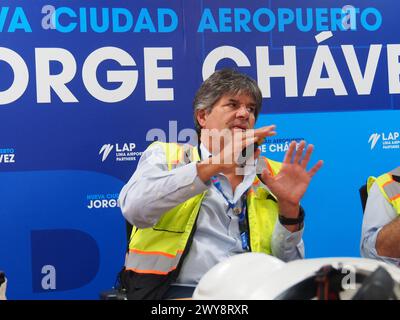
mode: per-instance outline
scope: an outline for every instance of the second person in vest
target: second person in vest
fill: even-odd
[[[397,168],[376,178],[372,177],[368,178],[368,196],[363,219],[361,246],[361,254],[363,257],[380,260],[399,266],[400,266],[400,217],[400,167]]]
[[[322,167],[322,161],[318,161],[310,170],[306,168],[314,148],[302,141],[296,150],[296,142],[291,143],[282,164],[260,156],[260,150],[256,150],[251,159],[253,164],[242,168],[238,165],[238,157],[244,147],[263,142],[264,138],[275,134],[275,126],[268,126],[253,130],[262,102],[262,96],[256,82],[246,75],[233,70],[225,69],[214,73],[202,85],[194,98],[194,120],[200,143],[198,147],[173,143],[154,143],[144,152],[132,177],[121,191],[119,201],[124,216],[134,227],[132,232],[123,280],[130,299],[156,299],[190,297],[201,277],[212,267],[230,256],[249,251],[271,254],[285,261],[304,258],[304,246],[302,238],[304,226],[304,212],[300,206],[300,202],[313,176]],[[260,175],[256,174],[256,164],[266,167]]]

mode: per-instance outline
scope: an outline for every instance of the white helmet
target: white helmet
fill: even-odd
[[[286,263],[275,257],[261,253],[243,253],[229,258],[218,264],[211,269],[200,279],[199,283],[194,292],[193,299],[219,299],[240,300],[250,292],[254,290],[256,283],[260,283],[270,278],[270,274],[280,269]]]
[[[216,265],[202,277],[193,294],[193,299],[225,299],[239,300],[303,299],[400,299],[400,268],[375,260],[359,258],[326,258],[297,260],[286,263],[274,257],[260,253],[244,253],[228,259]]]

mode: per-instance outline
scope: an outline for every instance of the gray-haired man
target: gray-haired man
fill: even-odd
[[[248,251],[270,254],[287,261],[304,257],[304,247],[302,239],[304,213],[299,204],[313,176],[322,166],[321,160],[309,171],[305,170],[313,150],[312,144],[305,148],[305,141],[300,142],[296,152],[296,143],[291,143],[283,162],[279,163],[260,156],[260,150],[256,150],[252,157],[253,164],[261,165],[266,169],[256,176],[256,165],[250,166],[243,175],[237,160],[244,148],[262,142],[265,137],[275,135],[275,125],[254,129],[254,125],[261,107],[262,97],[256,82],[246,75],[229,69],[214,72],[200,87],[194,101],[194,118],[200,144],[196,147],[171,143],[154,143],[143,153],[135,173],[122,190],[119,199],[124,217],[134,226],[122,281],[131,299],[152,299],[189,297],[200,279],[210,268],[230,256]]]

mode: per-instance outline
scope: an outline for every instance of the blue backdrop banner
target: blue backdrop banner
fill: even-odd
[[[261,0],[246,2],[235,0],[199,0],[181,1],[141,0],[122,2],[105,0],[43,1],[3,0],[0,7],[0,198],[0,270],[4,270],[8,278],[8,298],[13,299],[97,299],[100,291],[110,289],[123,265],[126,242],[124,221],[117,203],[119,193],[134,171],[142,153],[155,135],[165,134],[165,140],[187,141],[192,125],[192,101],[197,88],[214,70],[232,66],[257,80],[263,95],[263,107],[256,126],[276,124],[278,135],[267,140],[262,147],[263,154],[281,162],[289,141],[304,139],[315,145],[314,161],[322,158],[326,164],[313,181],[303,201],[307,214],[305,233],[306,257],[359,256],[359,249],[362,214],[358,191],[369,175],[379,175],[399,165],[400,135],[400,39],[398,30],[398,0],[315,1]]]

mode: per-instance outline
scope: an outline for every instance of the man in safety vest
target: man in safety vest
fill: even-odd
[[[364,257],[382,260],[400,266],[400,196],[400,167],[397,168],[376,178],[370,177],[367,184],[368,196],[363,219],[361,247],[361,253]]]
[[[275,134],[275,126],[271,125],[254,130],[253,128],[262,104],[262,94],[254,80],[234,70],[224,69],[214,73],[204,82],[197,92],[194,101],[194,119],[200,143],[198,147],[173,143],[156,142],[150,145],[141,157],[136,171],[120,193],[119,201],[124,216],[133,226],[122,282],[127,291],[127,299],[171,299],[191,296],[199,280],[210,268],[230,256],[250,251],[267,253],[286,261],[304,258],[304,245],[302,240],[304,212],[299,204],[313,176],[322,167],[322,161],[318,161],[308,172],[306,168],[313,151],[313,145],[306,146],[305,141],[300,142],[296,151],[296,142],[290,144],[282,164],[260,156],[260,150],[255,147],[267,137]],[[242,161],[247,154],[241,155],[244,148],[251,156],[244,167]]]

